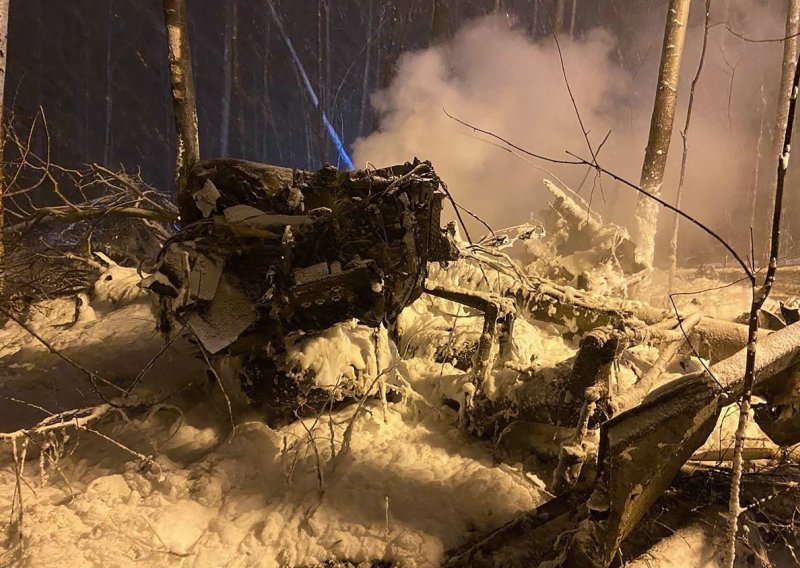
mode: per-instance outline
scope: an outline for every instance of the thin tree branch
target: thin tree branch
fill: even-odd
[[[751,38],[735,30],[726,22],[719,22],[711,25],[710,27],[714,27],[721,26],[732,35],[744,41],[751,43],[781,43],[798,36],[800,36],[800,32],[788,35],[778,38]]]
[[[688,139],[696,90],[704,65],[708,42],[709,22],[711,6],[711,0],[706,0],[705,5],[704,32],[699,62],[690,87],[690,91],[684,127],[681,133],[682,139],[682,153],[680,175],[675,201],[675,207],[679,209],[681,205],[681,200],[684,187],[689,148]],[[673,218],[669,259],[668,292],[672,291],[676,272],[679,229],[680,219],[676,213]]]
[[[769,262],[763,285],[756,291],[756,278],[752,277],[753,297],[749,316],[748,339],[743,390],[741,397],[739,421],[736,432],[732,471],[725,563],[726,567],[733,568],[735,557],[735,546],[738,529],[738,517],[742,510],[740,503],[740,488],[743,466],[743,453],[746,430],[750,419],[751,406],[750,402],[755,379],[755,367],[759,313],[767,299],[773,286],[777,269],[780,244],[782,208],[786,176],[788,169],[793,128],[796,113],[798,90],[800,86],[800,56],[798,56],[791,87],[788,114],[783,139],[782,152],[777,161],[777,174],[771,235],[770,255]]]
[[[546,161],[551,163],[571,165],[583,165],[586,161],[573,161],[557,159],[534,153],[519,146],[496,134],[477,127],[463,121],[450,114],[447,110],[443,108],[444,114],[453,120],[472,130],[492,137],[506,144],[512,148],[529,156]]]
[[[667,209],[676,213],[702,230],[719,243],[724,249],[728,251],[740,266],[748,277],[752,278],[753,274],[749,267],[736,250],[717,233],[702,222],[658,197],[649,193],[639,186],[595,163],[589,161],[567,150],[568,155],[572,156],[576,160],[560,160],[532,152],[521,147],[494,133],[475,126],[453,116],[443,109],[444,113],[450,118],[475,132],[479,132],[497,140],[526,155],[552,163],[568,165],[586,165],[606,175],[641,194],[646,196]]]

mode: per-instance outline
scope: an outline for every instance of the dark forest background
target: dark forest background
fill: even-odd
[[[228,156],[303,168],[316,168],[324,161],[338,162],[335,150],[327,139],[320,137],[318,116],[278,26],[279,20],[315,90],[324,92],[325,110],[347,146],[378,126],[369,106],[369,94],[389,84],[400,52],[426,47],[446,37],[468,20],[497,10],[538,38],[551,32],[557,8],[557,0],[509,0],[188,0],[193,61],[196,83],[202,158]],[[174,138],[163,18],[160,0],[11,0],[6,104],[18,132],[27,132],[40,106],[44,113],[49,133],[40,128],[35,132],[33,150],[41,155],[46,151],[48,134],[52,162],[68,167],[95,162],[132,171],[140,170],[144,180],[165,192],[174,186]],[[601,24],[610,27],[624,41],[626,26],[633,26],[643,11],[666,8],[658,0],[601,0],[580,3],[572,23],[569,2],[561,26],[577,33]]]

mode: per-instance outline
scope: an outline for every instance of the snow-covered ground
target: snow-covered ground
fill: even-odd
[[[68,429],[50,441],[64,446],[56,463],[39,460],[41,438],[28,442],[21,487],[22,515],[19,540],[7,514],[0,519],[7,537],[0,566],[311,566],[331,558],[361,561],[384,559],[409,567],[436,565],[444,550],[460,543],[469,533],[488,529],[547,499],[535,475],[495,460],[490,446],[470,439],[455,427],[454,412],[442,407],[440,399],[415,395],[388,406],[372,401],[274,430],[252,417],[239,416],[233,433],[224,398],[188,345],[177,341],[154,362],[137,390],[141,399],[165,401],[155,411],[116,411],[89,430]],[[125,386],[163,350],[149,303],[136,286],[136,272],[115,268],[99,280],[91,300],[58,299],[41,304],[28,322],[29,327],[72,361],[103,378]],[[52,353],[13,321],[0,330],[0,386],[3,394],[0,430],[8,432],[33,424],[47,415],[29,403],[54,413],[88,404],[94,392],[86,375]],[[11,444],[4,440],[0,468],[0,501],[9,510],[15,493],[16,480]],[[442,368],[412,360],[399,366],[398,373],[412,376],[418,391],[434,397],[435,388],[421,388],[438,380]],[[341,450],[345,431],[352,425],[349,450]],[[109,438],[144,456],[154,456],[144,462]],[[16,441],[18,456],[26,443],[22,437]]]
[[[434,363],[433,339],[450,333],[454,344],[477,339],[482,321],[449,302],[423,298],[401,315],[401,348],[376,356],[368,333],[348,322],[307,343],[303,351],[293,353],[293,365],[314,369],[321,385],[333,386],[341,375],[364,386],[375,376],[402,393],[401,401],[388,404],[374,398],[273,430],[247,412],[231,416],[224,392],[190,345],[181,339],[166,347],[135,271],[114,266],[99,278],[91,295],[46,301],[34,307],[24,329],[11,320],[0,331],[0,432],[29,427],[50,414],[99,403],[92,384],[107,380],[126,389],[138,377],[136,397],[125,403],[148,402],[140,407],[111,410],[102,420],[82,429],[68,428],[59,433],[0,441],[0,500],[8,514],[0,517],[4,540],[0,566],[316,566],[325,560],[390,561],[397,566],[437,566],[444,551],[549,499],[544,482],[551,473],[534,462],[513,463],[490,444],[467,437],[458,427],[458,414],[443,404],[443,399],[461,400],[465,376],[449,363]],[[578,346],[552,326],[519,321],[513,337],[514,359],[544,370],[574,355]],[[717,291],[712,304],[721,316],[738,312],[747,290]],[[703,452],[730,447],[736,416],[727,412]],[[650,364],[657,354],[651,347],[634,348],[627,356],[639,366]],[[510,397],[520,382],[499,372],[498,392]],[[709,551],[708,536],[695,530],[696,549]],[[620,369],[619,384],[636,381],[633,370]],[[66,358],[51,353],[31,332],[37,334]],[[18,481],[13,451],[18,461],[27,452]],[[454,284],[464,275],[450,274]],[[751,437],[764,437],[756,428]]]

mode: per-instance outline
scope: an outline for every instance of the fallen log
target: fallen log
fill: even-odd
[[[602,425],[595,488],[587,503],[589,517],[576,535],[568,552],[569,566],[608,566],[613,559],[620,544],[650,507],[668,487],[685,462],[705,441],[715,425],[721,409],[740,397],[743,387],[746,353],[745,349],[710,367],[710,372],[691,374],[657,389],[646,398],[644,404],[620,415]],[[800,322],[773,333],[760,342],[755,371],[756,385],[800,362]]]
[[[593,330],[584,337],[577,355],[545,369],[514,369],[519,375],[513,385],[502,391],[478,388],[467,413],[471,430],[479,435],[495,439],[513,423],[535,423],[567,428],[572,428],[580,423],[587,392],[592,392],[593,403],[584,420],[588,428],[595,429],[611,415],[608,393],[612,365],[628,342],[624,331],[606,327]],[[480,371],[486,367],[474,367],[472,372]]]
[[[583,334],[596,328],[608,326],[619,328],[625,327],[640,332],[635,341],[645,341],[647,332],[657,337],[666,327],[677,328],[678,319],[673,311],[654,307],[644,302],[597,295],[545,279],[527,276],[514,261],[500,252],[489,255],[479,250],[469,250],[451,270],[432,266],[428,286],[462,286],[493,293],[499,296],[513,296],[517,304],[518,316],[564,326],[570,333]],[[704,316],[694,328],[690,337],[699,355],[713,362],[729,357],[745,346],[747,341],[747,325]],[[679,339],[680,335],[669,333],[662,340],[671,341]],[[692,314],[688,313],[679,315],[684,319]],[[763,337],[769,332],[760,332],[759,337]]]
[[[676,327],[679,323],[673,312],[656,308],[643,302],[596,296],[567,286],[561,286],[541,280],[534,283],[534,287],[520,286],[514,292],[519,310],[533,319],[562,325],[573,332],[583,332],[603,326],[616,326],[637,321],[649,326],[669,321]],[[703,316],[692,330],[691,336],[700,355],[716,362],[732,355],[747,344],[747,326],[740,324]],[[680,314],[684,318],[690,314]]]
[[[683,337],[669,344],[663,351],[653,365],[630,390],[614,398],[611,403],[615,415],[631,408],[640,403],[655,386],[659,378],[664,372],[667,366],[674,358],[684,343],[686,338]],[[700,314],[694,314],[682,322],[683,333],[688,336],[701,319]]]
[[[581,479],[576,488],[465,546],[451,552],[446,566],[532,566],[559,553],[553,549],[554,537],[567,531],[573,535],[569,547],[560,558],[566,567],[607,567],[618,552],[620,544],[669,486],[684,464],[705,441],[715,426],[721,409],[739,396],[742,388],[746,353],[742,351],[710,367],[711,373],[690,374],[657,389],[646,398],[643,404],[613,418],[601,426],[597,472],[593,490],[585,491],[591,479]],[[757,385],[762,386],[771,378],[800,362],[800,322],[766,336],[760,343],[755,375]],[[588,496],[584,504],[579,501]]]
[[[448,552],[442,565],[446,568],[493,568],[499,566],[507,568],[525,568],[539,565],[541,561],[554,557],[556,552],[553,544],[557,542],[561,534],[575,524],[581,503],[587,494],[576,491],[569,491],[551,500],[534,510],[521,515],[475,541]]]

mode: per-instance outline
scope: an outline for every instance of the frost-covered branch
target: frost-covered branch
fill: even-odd
[[[744,381],[740,404],[740,414],[736,434],[730,497],[725,566],[733,568],[735,557],[735,546],[739,515],[741,511],[740,500],[740,487],[743,465],[742,451],[744,447],[745,436],[751,413],[751,397],[755,381],[757,338],[759,324],[758,316],[771,291],[777,271],[781,232],[781,222],[785,182],[789,163],[793,128],[796,112],[798,92],[800,85],[800,59],[795,65],[794,75],[790,88],[788,113],[784,128],[782,149],[777,164],[777,174],[771,232],[769,263],[763,284],[758,289],[753,276],[753,296],[748,323],[748,339]]]
[[[748,277],[752,277],[752,270],[739,253],[720,235],[701,221],[667,202],[659,197],[648,192],[640,186],[605,168],[601,165],[585,159],[571,152],[566,153],[575,159],[571,160],[558,159],[529,151],[515,144],[499,135],[466,122],[444,111],[446,115],[455,121],[476,132],[487,135],[528,156],[548,162],[563,165],[588,166],[639,193],[646,196],[661,206],[673,212],[696,226],[711,237],[725,249],[734,259]]]

